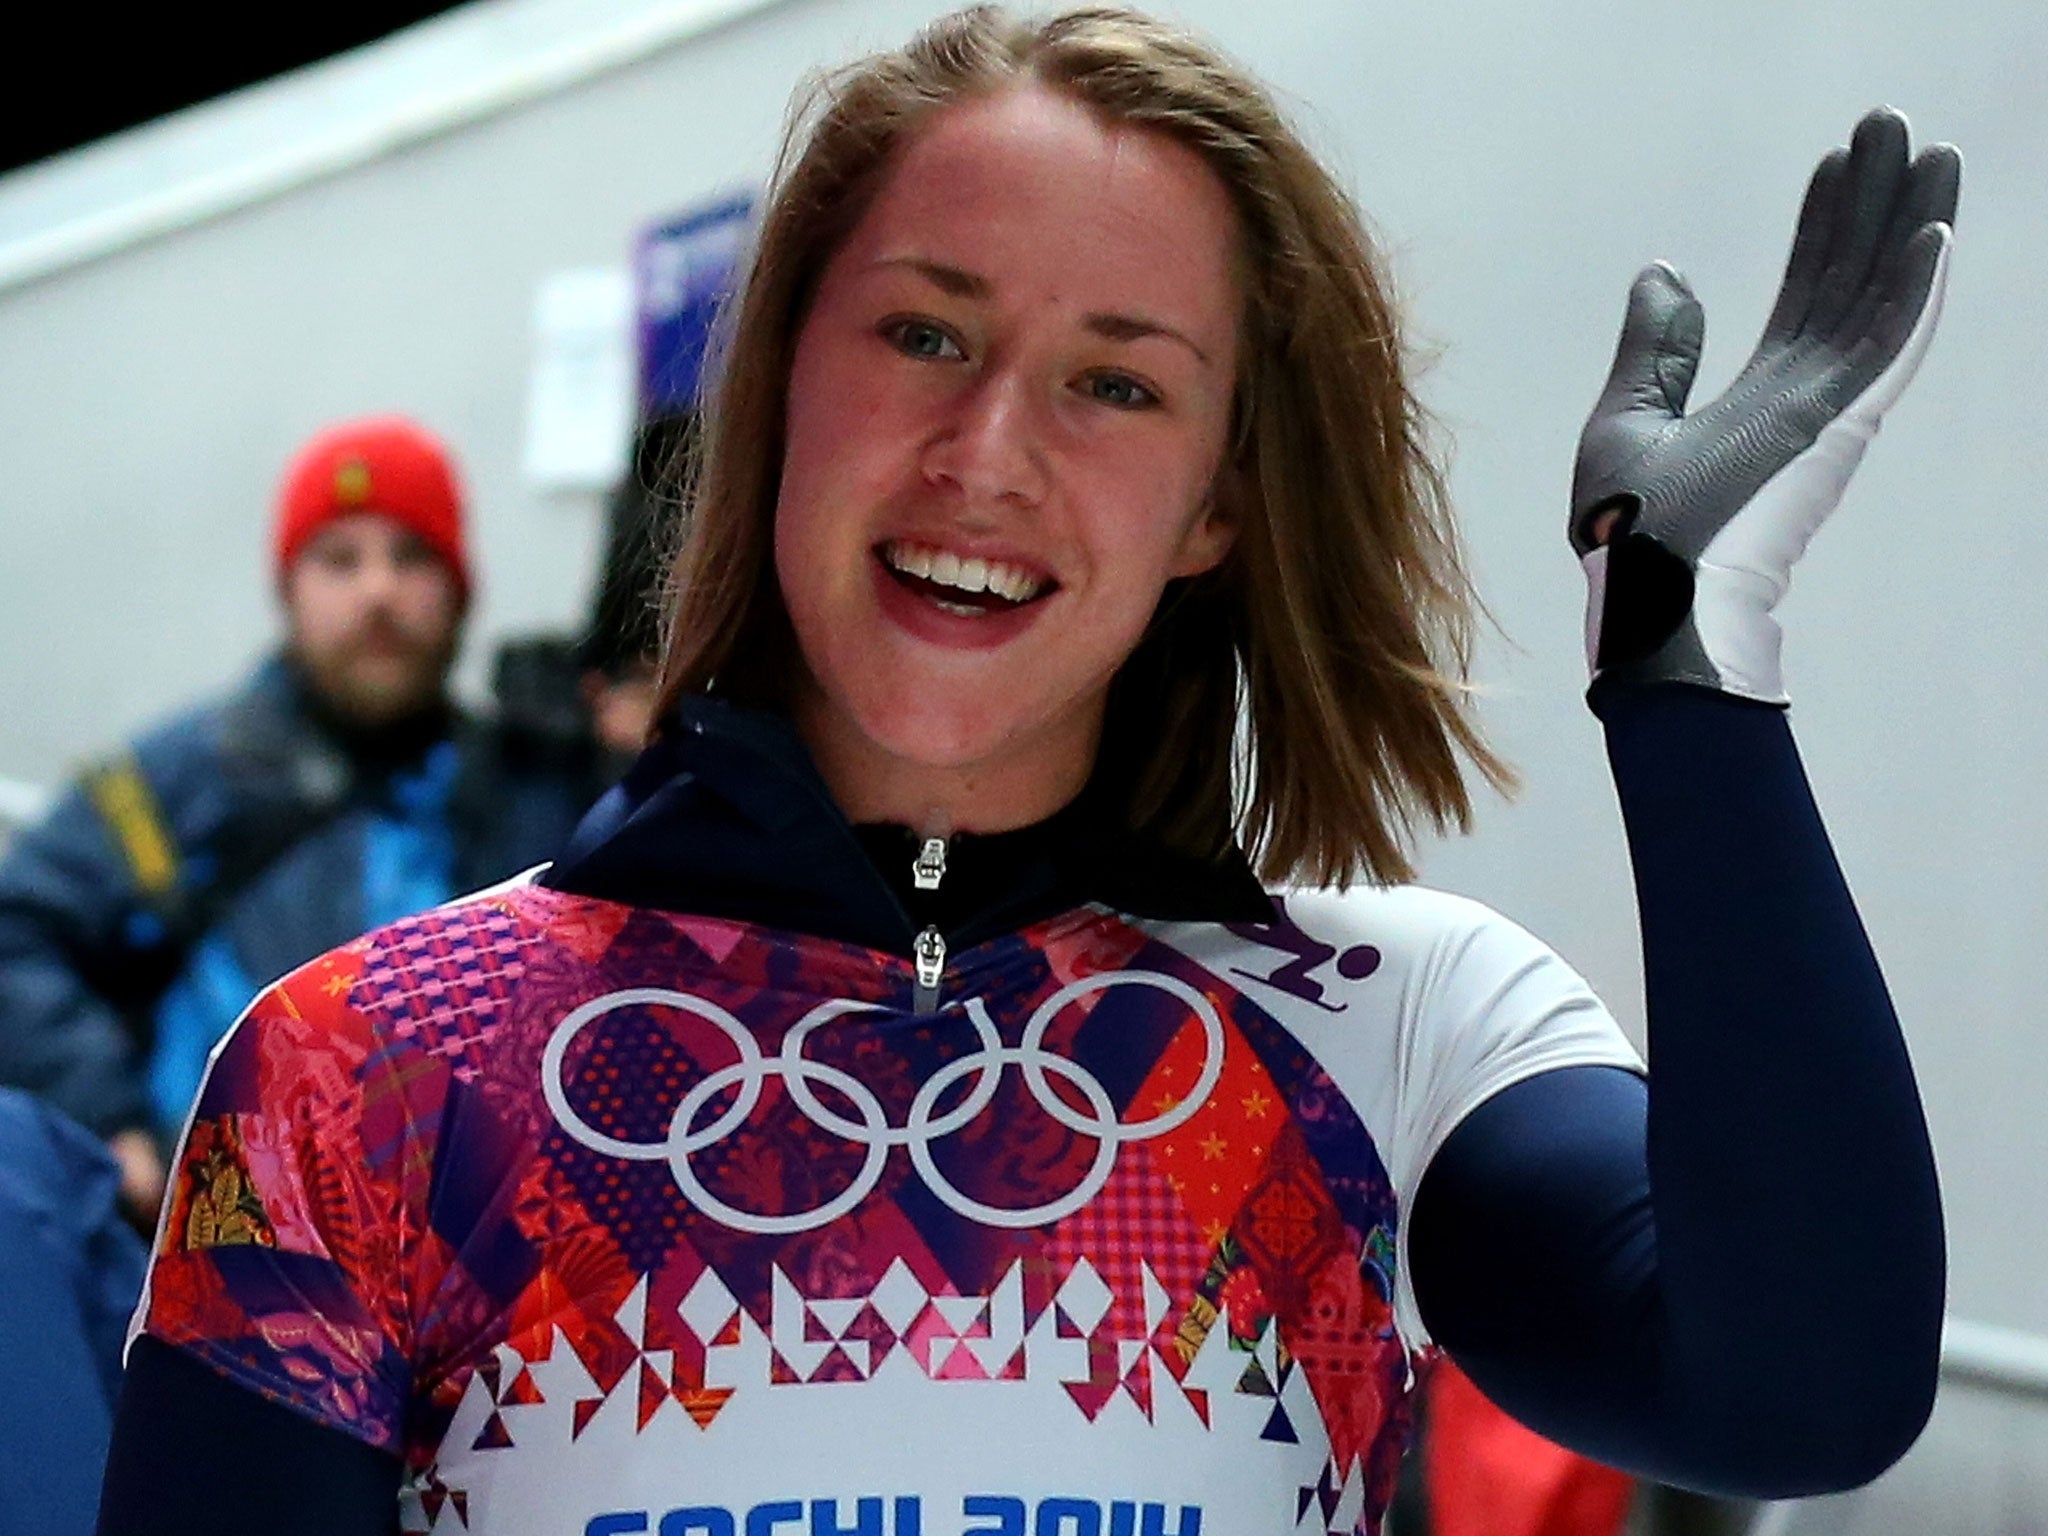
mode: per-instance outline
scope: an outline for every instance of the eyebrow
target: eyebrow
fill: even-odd
[[[1205,351],[1183,332],[1148,317],[1117,313],[1092,312],[1082,317],[1084,328],[1110,341],[1127,342],[1156,337],[1179,342],[1206,365],[1210,360]],[[994,296],[994,286],[984,277],[952,266],[916,257],[897,257],[878,260],[876,266],[906,268],[925,278],[948,296],[982,302]]]

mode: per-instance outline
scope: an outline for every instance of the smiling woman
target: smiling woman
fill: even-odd
[[[856,698],[890,696],[891,734],[806,730],[809,746],[873,764],[890,788],[853,813],[989,831],[1034,820],[1065,802],[1090,774],[1131,824],[1202,860],[1247,843],[1266,877],[1406,879],[1409,833],[1467,821],[1460,754],[1498,784],[1509,777],[1467,720],[1464,675],[1472,605],[1438,471],[1402,367],[1401,328],[1379,262],[1347,197],[1284,123],[1261,87],[1190,36],[1127,13],[1080,11],[1033,28],[970,11],[910,49],[828,79],[791,149],[728,344],[727,369],[697,482],[662,685],[668,704],[699,690],[790,711],[821,726]],[[874,627],[824,635],[797,610],[835,581],[844,602],[888,569],[891,538],[1050,578],[1027,609],[971,620],[876,589]],[[793,571],[787,548],[827,515],[863,559]],[[1256,726],[1242,819],[1234,797],[1232,742],[1241,701]]]
[[[1237,314],[1232,218],[1226,194],[1194,154],[1151,134],[1109,127],[1075,100],[1023,86],[957,108],[915,138],[824,275],[802,323],[788,393],[786,446],[775,517],[775,582],[806,664],[789,702],[842,807],[854,818],[995,832],[1041,820],[1072,799],[1091,774],[1110,682],[1153,618],[1166,583],[1215,569],[1229,549],[1234,522],[1214,496],[1234,397]],[[991,562],[1027,601],[961,602],[962,591],[987,591]]]
[[[979,7],[837,77],[792,137],[737,316],[674,571],[656,739],[546,873],[367,935],[270,988],[218,1052],[180,1154],[109,1465],[105,1533],[583,1532],[583,1536],[1209,1536],[1377,1531],[1433,1347],[1531,1427],[1620,1465],[1706,1489],[1775,1497],[1864,1481],[1904,1451],[1929,1411],[1942,1306],[1941,1211],[1899,1028],[1784,729],[1771,604],[1930,338],[1947,264],[1958,162],[1880,111],[1816,173],[1772,327],[1730,394],[1688,418],[1698,306],[1668,267],[1639,278],[1610,383],[1583,438],[1569,528],[1592,583],[1591,661],[1640,891],[1656,1087],[1585,982],[1529,933],[1474,903],[1405,885],[1411,834],[1467,816],[1461,763],[1504,779],[1466,714],[1470,597],[1377,261],[1349,204],[1249,78],[1197,40],[1129,11],[1081,10],[1034,26]],[[226,1498],[208,1471],[224,1442],[249,1468]]]

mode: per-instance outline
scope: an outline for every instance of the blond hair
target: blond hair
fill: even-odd
[[[1511,777],[1473,725],[1467,681],[1474,603],[1441,476],[1405,373],[1397,315],[1378,258],[1353,206],[1250,76],[1187,33],[1129,10],[1089,7],[1034,25],[981,5],[936,20],[904,49],[871,57],[824,80],[790,125],[748,279],[727,335],[722,379],[686,492],[688,531],[671,569],[668,628],[659,685],[663,715],[691,691],[780,704],[798,657],[770,554],[788,385],[798,332],[821,277],[909,136],[945,106],[1024,81],[1068,94],[1112,123],[1155,131],[1198,153],[1230,194],[1237,214],[1246,305],[1224,503],[1239,525],[1234,551],[1216,571],[1170,586],[1147,632],[1112,684],[1094,786],[1119,798],[1130,826],[1208,859],[1239,841],[1268,881],[1407,880],[1416,830],[1468,826],[1472,809],[1460,755],[1498,786]],[[1251,751],[1238,762],[1233,737],[1243,707]]]

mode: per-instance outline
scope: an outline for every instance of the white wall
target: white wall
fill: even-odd
[[[1906,1458],[1869,1487],[1841,1495],[1776,1506],[1761,1514],[1748,1536],[2038,1536],[2048,1522],[2048,1402],[2037,1395],[2023,1399],[1985,1391],[1964,1383],[1945,1383],[1926,1433]]]
[[[1580,705],[1580,579],[1560,535],[1576,427],[1602,380],[1631,274],[1649,257],[1672,257],[1694,278],[1711,320],[1702,398],[1735,371],[1767,310],[1807,169],[1871,105],[1888,100],[1967,154],[1960,246],[1944,332],[1786,604],[1795,719],[1843,857],[1889,971],[1922,1070],[1947,1186],[1958,1313],[2048,1334],[2048,1043],[2040,1001],[2048,839],[2034,779],[2048,752],[2039,592],[2048,576],[2037,380],[2048,302],[2034,268],[2048,244],[2047,12],[2032,0],[1985,0],[1961,9],[1751,0],[1692,6],[1190,0],[1177,8],[1271,78],[1350,180],[1393,249],[1423,334],[1441,351],[1426,390],[1457,436],[1456,486],[1482,581],[1507,638],[1486,651],[1490,723],[1529,781],[1518,805],[1487,807],[1477,837],[1431,852],[1430,878],[1493,899],[1573,955],[1632,1020],[1637,979],[1623,854],[1593,722]],[[484,594],[472,647],[505,630],[574,621],[595,549],[592,505],[533,494],[518,479],[531,295],[544,273],[623,260],[634,226],[763,170],[790,85],[806,67],[900,36],[935,8],[924,0],[805,0],[778,5],[554,95],[179,232],[0,293],[0,775],[37,780],[239,670],[270,632],[262,531],[271,479],[297,439],[329,417],[378,407],[415,411],[460,445],[476,492]],[[518,21],[521,5],[495,0],[478,12]]]

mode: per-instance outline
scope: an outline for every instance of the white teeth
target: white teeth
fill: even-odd
[[[903,541],[892,541],[883,547],[884,558],[891,567],[907,574],[969,593],[989,591],[1009,601],[1022,604],[1038,594],[1042,585],[1041,579],[1018,567],[977,557],[960,557],[948,551]]]
[[[1040,586],[1039,581],[1026,573],[1013,567],[996,564],[990,566],[988,574],[988,587],[1008,600],[1021,603],[1035,596]]]

